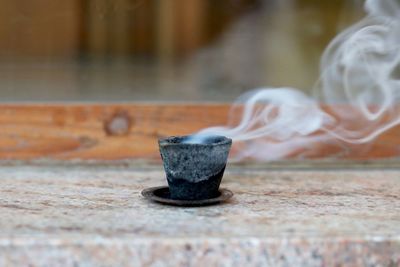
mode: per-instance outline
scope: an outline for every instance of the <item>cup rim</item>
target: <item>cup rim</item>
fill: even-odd
[[[209,146],[219,146],[221,145],[232,144],[232,139],[225,136],[219,135],[209,135],[215,138],[221,138],[221,140],[217,142],[211,143],[187,143],[175,142],[171,142],[171,140],[176,139],[184,139],[194,135],[182,135],[180,136],[171,136],[164,138],[162,138],[158,140],[159,146]]]

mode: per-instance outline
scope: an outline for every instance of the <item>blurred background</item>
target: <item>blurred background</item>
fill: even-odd
[[[158,0],[0,0],[0,102],[37,101],[183,101],[229,102],[245,91],[262,86],[293,86],[309,92],[318,76],[319,58],[325,46],[337,33],[363,16],[363,1],[355,0]]]

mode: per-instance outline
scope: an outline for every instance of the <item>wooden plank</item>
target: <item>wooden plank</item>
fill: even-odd
[[[177,46],[180,54],[188,54],[192,52],[196,49],[200,47],[204,42],[204,21],[206,10],[206,2],[202,0],[178,0],[178,7],[177,17],[178,22],[176,26],[176,33],[175,37],[177,41]]]
[[[110,33],[111,37],[110,44],[110,50],[117,56],[121,57],[129,55],[130,50],[130,32],[129,32],[131,25],[131,14],[129,14],[130,2],[129,0],[114,0],[111,5],[113,10],[110,15],[111,18],[109,22],[111,30]]]
[[[0,160],[30,160],[35,159],[70,160],[76,159],[87,160],[116,160],[139,159],[154,160],[159,158],[157,143],[157,138],[173,135],[189,134],[208,126],[226,124],[229,104],[191,104],[187,105],[159,104],[112,104],[34,105],[24,105],[10,104],[0,106]],[[338,146],[320,146],[316,153],[310,154],[308,158],[319,159],[329,156],[344,159],[360,160],[379,159],[393,159],[400,156],[400,127],[395,127],[380,136],[374,144],[354,146],[346,145],[345,151],[338,151]],[[299,155],[291,155],[295,160]]]
[[[156,34],[157,17],[156,12],[158,12],[157,7],[157,1],[135,1],[130,8],[130,17],[131,21],[129,27],[129,41],[132,46],[132,50],[133,54],[141,56],[154,56],[157,45],[156,38],[157,38]],[[162,34],[159,31],[158,34]]]
[[[170,62],[176,53],[175,34],[176,5],[176,1],[167,1],[157,0],[157,21],[156,32],[157,52],[161,62]]]
[[[89,56],[97,59],[97,57],[101,58],[105,56],[109,53],[110,47],[111,38],[110,33],[110,5],[111,3],[106,0],[91,0],[84,3],[86,5],[85,24],[85,32],[84,45],[88,51]]]
[[[55,58],[70,58],[77,55],[80,43],[81,13],[80,4],[80,0],[58,1],[48,0],[32,1],[14,0],[16,1],[4,0],[0,0],[0,58],[3,60],[26,60],[40,58],[47,60]]]
[[[170,105],[70,105],[66,106],[56,105],[32,105],[28,106],[8,105],[0,107],[0,159],[30,159],[39,158],[64,159],[92,159],[113,160],[131,158],[149,158],[158,157],[157,146],[157,141],[159,137],[175,134],[187,134],[209,125],[213,122],[220,124],[226,120],[226,105],[211,105],[205,108],[200,105]]]

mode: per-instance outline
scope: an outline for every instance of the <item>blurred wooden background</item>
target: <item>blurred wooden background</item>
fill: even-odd
[[[0,59],[46,58],[53,57],[69,58],[77,55],[81,44],[80,31],[83,22],[82,17],[83,15],[80,1],[74,0],[63,1],[41,0],[25,1],[27,0],[0,0]]]
[[[118,0],[114,1],[104,0],[94,0],[85,2],[84,9],[87,16],[85,20],[83,41],[86,51],[95,56],[108,54],[126,56],[131,54],[142,55],[152,55],[171,56],[183,54],[193,51],[208,42],[222,31],[227,24],[243,12],[256,6],[257,0],[222,0],[218,1],[208,0],[172,0],[167,1],[157,0]]]
[[[266,0],[115,0],[70,0],[66,1],[42,0],[0,0],[0,59],[13,58],[31,58],[50,57],[73,58],[77,56],[100,57],[128,57],[133,55],[166,57],[184,55],[205,45],[217,37],[234,21],[244,13],[257,10],[262,4],[273,11],[280,1]],[[281,1],[292,3],[294,9],[300,13],[305,9],[312,7],[318,9],[320,14],[319,21],[324,27],[324,34],[320,37],[324,40],[314,40],[324,45],[334,33],[343,9],[347,7],[346,0],[323,1],[311,0],[299,0],[295,1]]]
[[[80,55],[85,55],[97,57],[140,55],[176,55],[186,53],[203,45],[219,34],[230,21],[247,10],[254,8],[257,4],[257,0],[148,0],[71,0],[65,1],[43,0],[0,0],[0,58],[74,57]]]
[[[211,101],[230,102],[245,91],[263,86],[292,86],[309,93],[318,75],[319,58],[325,46],[340,30],[357,20],[362,14],[362,0],[334,0],[330,1],[308,0],[67,0],[0,0],[0,102],[21,101]]]

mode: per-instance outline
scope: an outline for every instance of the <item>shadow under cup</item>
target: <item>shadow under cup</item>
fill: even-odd
[[[172,199],[187,200],[197,200],[213,198],[219,195],[219,188],[226,165],[230,148],[232,144],[232,139],[222,136],[210,136],[202,138],[201,142],[192,142],[192,136],[175,136],[159,140],[159,147],[169,187],[170,195]]]

